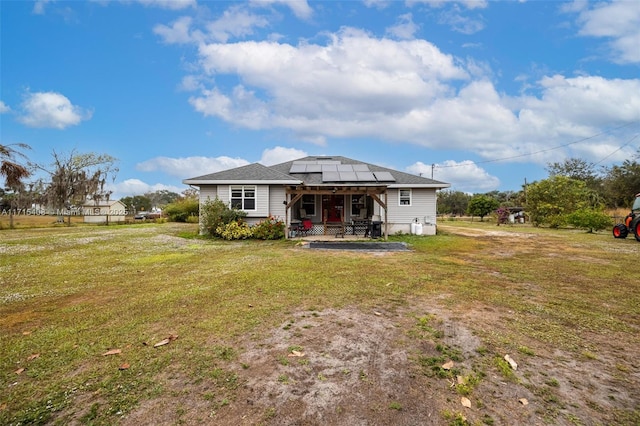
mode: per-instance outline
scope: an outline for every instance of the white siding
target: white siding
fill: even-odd
[[[436,202],[437,198],[435,189],[411,188],[411,205],[399,205],[399,189],[388,189],[387,198],[388,214],[387,218],[389,227],[388,230],[389,234],[400,232],[405,233],[410,233],[411,229],[410,224],[416,220],[420,223],[427,224],[436,224]],[[374,203],[375,214],[379,214],[384,222],[384,212],[377,203]]]
[[[256,210],[247,211],[247,223],[256,223],[260,220],[270,215],[279,216],[284,220],[285,210],[285,205],[281,203],[286,200],[285,191],[284,186],[254,185],[256,188]],[[228,205],[230,201],[230,185],[202,185],[200,188],[200,204],[205,203],[207,199],[214,200],[216,197]],[[252,185],[243,185],[247,187]]]
[[[286,210],[286,205],[282,203],[286,201],[286,195],[284,186],[276,185],[269,187],[270,193],[269,211],[268,214],[273,216],[283,221],[285,220]]]
[[[203,185],[201,186],[200,187],[200,205],[204,204],[207,200],[211,200],[211,201],[215,200],[217,196],[219,197],[217,193],[217,186],[213,185]]]
[[[107,223],[124,222],[125,218],[126,206],[119,201],[118,201],[108,205],[93,206],[89,204],[84,206],[83,209],[85,211],[84,218],[84,223]]]

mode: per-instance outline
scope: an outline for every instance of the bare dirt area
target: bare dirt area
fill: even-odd
[[[170,381],[186,409],[181,416],[175,417],[175,410],[162,410],[165,404],[175,407],[176,401],[150,401],[125,418],[124,424],[166,424],[170,423],[226,425],[450,425],[478,424],[501,425],[568,425],[631,424],[635,420],[616,417],[616,411],[636,406],[637,374],[624,380],[609,375],[602,366],[616,359],[576,360],[575,355],[556,350],[534,347],[536,357],[512,352],[511,357],[518,365],[516,371],[500,356],[490,351],[467,323],[479,322],[499,333],[503,313],[490,309],[480,309],[466,318],[449,318],[446,312],[426,300],[412,306],[374,308],[366,312],[352,308],[334,310],[297,312],[279,328],[236,344],[244,345],[240,356],[223,368],[231,368],[235,390],[232,398],[218,397],[213,407],[202,400],[202,394],[225,395],[224,382],[217,390],[186,383],[177,375]],[[624,345],[621,341],[613,353],[633,362],[632,355],[624,353]]]
[[[422,306],[415,313],[404,307],[373,308],[368,313],[353,308],[319,311],[305,311],[292,314],[290,320],[263,336],[254,336],[246,340],[241,355],[228,366],[235,369],[240,384],[232,400],[218,401],[218,410],[203,404],[200,411],[189,402],[192,397],[207,390],[196,386],[186,392],[185,383],[174,384],[184,395],[184,404],[191,407],[181,418],[166,419],[172,411],[162,411],[163,401],[151,401],[126,418],[125,424],[182,422],[186,424],[262,425],[442,425],[465,419],[475,423],[484,421],[493,424],[536,424],[535,405],[524,406],[517,399],[532,396],[524,387],[500,380],[495,385],[481,384],[484,402],[469,395],[470,409],[463,406],[460,388],[467,381],[487,382],[474,372],[482,361],[479,352],[480,340],[461,324],[440,316]],[[468,383],[470,390],[476,383]]]

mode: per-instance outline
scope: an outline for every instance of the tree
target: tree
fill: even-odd
[[[5,181],[5,187],[12,188],[22,185],[22,180],[31,175],[30,169],[18,163],[16,157],[20,157],[27,158],[19,151],[12,147],[15,146],[22,149],[31,149],[28,145],[20,143],[19,144],[9,145],[4,145],[0,144],[0,177],[3,177]]]
[[[605,197],[606,193],[603,187],[603,178],[599,176],[595,169],[595,164],[591,163],[579,158],[570,158],[561,163],[557,162],[553,163],[548,163],[547,171],[549,172],[550,177],[559,176],[564,176],[584,182],[587,188],[593,191],[595,195],[591,197],[596,197],[602,201]]]
[[[112,192],[105,187],[107,180],[110,176],[114,178],[118,170],[115,166],[117,160],[113,157],[106,154],[98,154],[92,153],[80,154],[73,151],[67,155],[62,155],[53,150],[53,160],[50,168],[37,166],[50,175],[51,180],[47,187],[45,195],[48,204],[57,210],[82,207],[87,201],[92,200],[97,204],[104,200],[108,202]],[[69,210],[69,225],[71,212]]]
[[[635,160],[625,160],[621,166],[613,166],[607,170],[607,174],[604,180],[604,186],[606,195],[607,205],[614,208],[623,207],[629,208],[632,204],[636,194],[640,189],[640,163]],[[640,157],[640,150],[639,148],[637,157]]]
[[[165,206],[164,211],[170,221],[175,222],[187,222],[191,220],[197,221],[199,214],[199,200],[192,198],[185,198],[176,201]]]
[[[485,216],[493,211],[495,211],[499,207],[499,203],[496,199],[486,195],[475,195],[470,199],[467,211],[470,215],[475,216],[479,216],[483,222],[484,215]]]
[[[143,195],[137,195],[132,197],[131,196],[125,197],[120,200],[127,208],[133,211],[130,213],[141,211],[150,211],[152,206],[151,201],[149,198]]]
[[[198,199],[199,197],[199,190],[195,188],[189,188],[185,190],[180,194],[185,198],[193,198]]]
[[[583,208],[572,213],[567,216],[567,222],[572,225],[578,228],[585,229],[590,233],[609,228],[612,224],[611,218],[600,209],[594,208]]]
[[[595,207],[593,192],[587,188],[585,182],[560,175],[557,175],[551,178],[532,183],[527,189],[527,211],[529,212],[531,220],[536,226],[545,224],[551,227],[558,227],[566,224],[568,215],[582,208]]]
[[[446,191],[438,191],[438,200],[437,209],[439,214],[463,215],[467,210],[469,200],[471,196],[460,191]]]
[[[145,193],[144,196],[150,200],[152,207],[159,207],[161,208],[180,199],[182,197],[178,194],[167,190],[157,190],[159,191]]]
[[[569,159],[565,159],[563,163],[556,162],[547,164],[547,170],[549,173],[550,177],[559,176],[559,175],[569,177],[576,180],[584,181],[589,187],[589,183],[597,179],[597,175],[594,170],[595,165],[593,163],[589,163],[582,159],[576,158],[571,158]]]
[[[11,146],[16,146],[23,149],[31,149],[27,144],[3,145],[0,144],[0,177],[3,177],[5,181],[5,186],[9,191],[3,190],[3,201],[8,199],[9,203],[9,225],[12,229],[14,225],[13,220],[13,213],[15,205],[13,204],[16,200],[16,195],[24,190],[23,180],[31,175],[31,171],[25,166],[17,162],[16,157],[27,157]]]

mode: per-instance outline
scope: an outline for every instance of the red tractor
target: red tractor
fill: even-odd
[[[613,234],[614,238],[626,238],[630,232],[635,235],[636,240],[640,242],[640,193],[638,193],[633,204],[631,211],[624,219],[624,223],[616,224],[613,228]]]

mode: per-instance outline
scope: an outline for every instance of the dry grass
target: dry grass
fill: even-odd
[[[640,352],[640,271],[637,267],[640,245],[631,239],[615,240],[607,233],[589,234],[579,231],[554,231],[515,226],[499,227],[489,223],[446,224],[436,237],[393,237],[411,243],[411,253],[383,255],[306,250],[291,241],[268,242],[221,242],[195,238],[193,225],[161,224],[0,230],[0,424],[84,423],[112,424],[149,400],[178,398],[163,383],[177,375],[188,377],[190,383],[218,382],[217,395],[204,394],[198,403],[221,411],[237,392],[239,377],[225,366],[243,348],[233,346],[243,335],[258,339],[287,321],[293,311],[396,306],[412,307],[420,300],[430,301],[474,330],[489,358],[510,352],[533,358],[552,359],[558,352],[584,362],[600,362],[601,372],[631,395],[640,393],[638,356]],[[621,404],[608,418],[631,424],[640,418],[637,409]],[[545,406],[544,414],[565,421],[571,417]],[[179,338],[160,349],[151,346],[172,334]],[[551,388],[532,386],[531,393],[539,392],[542,402]],[[101,355],[114,347],[123,350],[119,356]],[[182,415],[185,407],[171,408]]]

